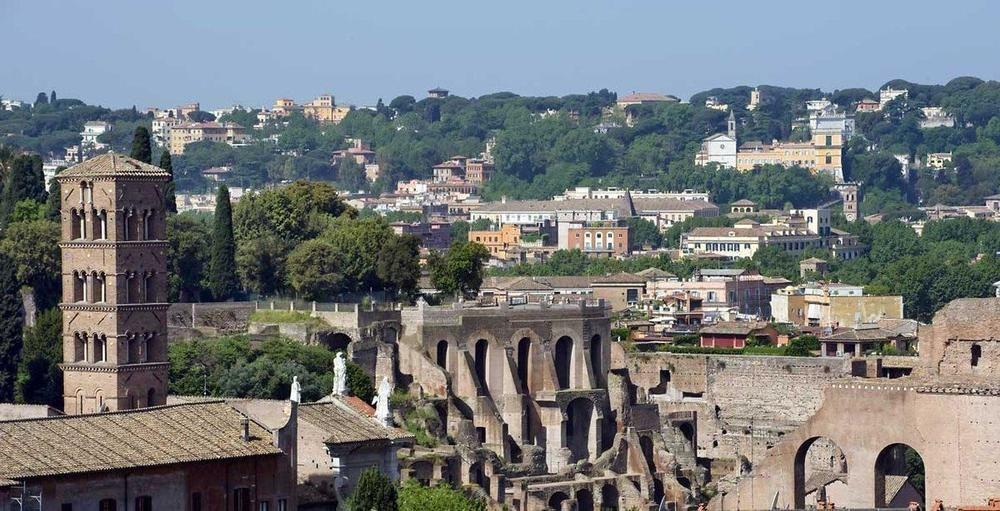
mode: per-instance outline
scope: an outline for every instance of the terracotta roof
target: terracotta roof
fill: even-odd
[[[648,279],[663,279],[676,277],[676,275],[656,267],[651,267],[640,271],[635,274]]]
[[[699,333],[711,334],[732,335],[748,335],[757,330],[764,328],[768,325],[762,322],[734,321],[728,322],[720,322],[703,327]]]
[[[877,327],[872,328],[846,329],[834,332],[830,335],[822,337],[821,340],[826,341],[842,341],[865,342],[871,342],[884,341],[897,336],[894,332],[887,331]]]
[[[885,477],[885,502],[892,502],[895,498],[908,482],[908,477],[904,475],[887,475]]]
[[[241,439],[241,421],[245,416],[222,401],[173,405],[111,413],[20,420],[0,423],[0,451],[5,455],[0,461],[0,478],[19,479],[54,475],[83,473],[201,461],[239,458],[282,454],[281,450],[272,444],[270,431],[254,421],[250,421],[250,440]]]
[[[593,284],[644,284],[647,280],[644,278],[634,274],[622,272],[597,278],[598,279],[593,280]]]
[[[141,176],[169,178],[171,174],[156,166],[142,162],[121,154],[112,151],[87,160],[62,171],[58,174],[57,179],[61,181],[73,177],[106,176]]]
[[[356,397],[329,396],[327,400],[315,403],[301,404],[298,409],[298,419],[322,430],[327,436],[325,443],[334,444],[343,444],[367,442],[378,442],[407,441],[413,438],[409,433],[399,428],[383,426],[374,419],[372,408]]]
[[[508,284],[506,288],[509,291],[551,291],[552,287],[551,286],[538,281],[530,277],[525,277]]]
[[[809,257],[811,258],[804,259],[800,261],[800,264],[804,263],[811,264],[825,263],[828,262],[824,260],[819,258],[813,257]]]

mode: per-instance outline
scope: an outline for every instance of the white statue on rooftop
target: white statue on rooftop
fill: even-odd
[[[335,358],[334,365],[334,387],[333,391],[334,395],[343,396],[347,396],[347,378],[346,361],[343,352],[338,352]]]
[[[375,418],[384,425],[388,427],[392,425],[392,417],[389,403],[390,395],[393,389],[392,385],[389,381],[387,377],[383,377],[382,381],[377,389],[377,393],[372,402],[375,407]]]
[[[297,403],[301,403],[301,386],[298,380],[297,376],[293,376],[293,380],[291,386],[289,401]]]

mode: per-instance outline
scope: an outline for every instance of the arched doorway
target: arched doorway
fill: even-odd
[[[481,385],[481,390],[484,394],[488,394],[487,371],[487,361],[489,345],[488,341],[485,339],[479,339],[476,343],[474,353],[475,371]]]
[[[344,333],[340,332],[336,332],[326,337],[326,346],[332,351],[346,351],[352,341],[351,337]]]
[[[529,381],[530,369],[531,339],[527,337],[520,339],[517,345],[517,368],[518,376],[522,386],[522,393],[526,394],[530,394],[530,388]]]
[[[561,510],[562,503],[568,499],[568,495],[562,492],[557,492],[552,494],[548,502],[548,507],[550,510],[554,510],[558,511]]]
[[[601,490],[602,501],[601,506],[602,511],[617,511],[618,509],[619,493],[616,487],[611,484],[605,484]]]
[[[584,488],[576,492],[575,496],[577,501],[577,511],[594,511],[594,501],[592,493],[589,489]]]
[[[559,389],[566,389],[570,388],[571,383],[570,379],[573,347],[573,340],[567,336],[563,336],[557,340],[555,347],[555,354],[554,359]]]
[[[481,463],[479,462],[475,462],[470,466],[468,479],[470,483],[481,487],[489,494],[489,480],[486,476]]]
[[[921,456],[915,449],[905,444],[891,444],[883,449],[877,457],[874,469],[875,473],[875,497],[874,501],[876,507],[897,507],[906,508],[911,501],[918,502],[923,508],[925,501],[925,467]]]
[[[591,340],[590,349],[590,356],[591,366],[594,376],[594,383],[596,387],[601,388],[606,386],[605,370],[603,366],[603,343],[600,335],[594,335]]]
[[[447,340],[441,340],[437,343],[436,350],[436,363],[442,368],[447,369],[448,354],[449,344]]]
[[[591,440],[594,433],[593,429],[594,407],[592,402],[585,398],[577,398],[570,402],[567,409],[566,441],[571,453],[570,464],[582,460],[589,459],[591,452]]]
[[[803,509],[809,504],[813,505],[822,497],[832,502],[844,501],[841,497],[850,495],[848,484],[848,462],[842,450],[834,441],[826,437],[813,437],[802,443],[797,451],[794,462],[794,495],[796,508]]]

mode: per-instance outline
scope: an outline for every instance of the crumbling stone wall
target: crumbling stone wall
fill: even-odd
[[[627,365],[638,394],[659,405],[662,416],[677,412],[696,412],[698,419],[697,437],[698,456],[712,458],[745,458],[752,462],[783,436],[809,419],[822,404],[824,387],[850,374],[850,367],[846,359],[822,358],[720,355],[690,355],[663,353],[631,353]]]
[[[248,330],[251,315],[255,308],[254,302],[212,302],[208,303],[175,303],[170,305],[167,316],[167,325],[170,339],[175,340],[201,336],[226,335],[244,333]]]

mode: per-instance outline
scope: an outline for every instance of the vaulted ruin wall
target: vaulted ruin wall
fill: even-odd
[[[832,382],[849,375],[850,367],[845,359],[827,358],[715,355],[690,355],[663,353],[642,353],[630,355],[627,365],[633,383],[638,387],[637,393],[658,404],[662,417],[671,412],[693,411],[698,414],[698,456],[717,458],[736,458],[743,456],[752,462],[783,436],[809,419],[822,404],[824,388]]]

